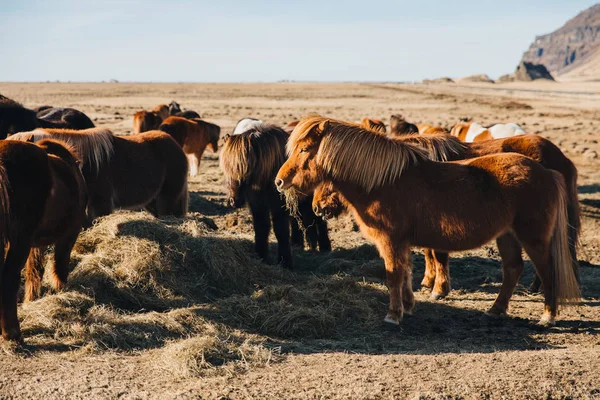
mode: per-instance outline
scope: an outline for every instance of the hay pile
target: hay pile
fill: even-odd
[[[337,339],[376,330],[385,310],[387,292],[383,284],[352,276],[353,270],[372,262],[373,248],[369,246],[330,255],[298,255],[299,274],[262,263],[254,256],[252,237],[215,231],[215,224],[195,213],[185,219],[156,219],[145,213],[121,212],[103,218],[80,236],[72,255],[72,270],[66,291],[58,294],[47,293],[41,299],[21,306],[22,329],[28,344],[43,344],[45,348],[132,351],[147,351],[148,357],[157,357],[166,369],[179,376],[198,376],[211,371],[235,371],[257,365],[264,365],[277,359],[279,345],[293,339]],[[375,262],[377,268],[382,268],[381,262]]]

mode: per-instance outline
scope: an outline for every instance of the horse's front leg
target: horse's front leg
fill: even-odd
[[[412,297],[412,288],[410,283],[408,283],[408,278],[413,275],[410,270],[410,250],[408,245],[402,244],[397,244],[390,241],[383,241],[377,244],[384,260],[386,269],[386,281],[390,296],[389,312],[383,321],[395,325],[399,325],[403,317],[404,309],[403,300],[407,301],[406,307],[407,311],[411,312],[414,305],[414,297]],[[406,291],[406,296],[402,295]]]

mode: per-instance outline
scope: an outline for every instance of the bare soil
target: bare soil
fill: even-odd
[[[50,294],[19,309],[26,345],[18,348],[0,341],[0,398],[114,398],[135,399],[158,398],[324,398],[417,398],[421,399],[488,398],[600,398],[600,130],[600,84],[536,83],[404,85],[396,84],[184,84],[0,83],[0,93],[31,107],[47,104],[81,109],[99,126],[111,128],[117,134],[130,134],[133,112],[174,100],[222,127],[222,134],[230,132],[239,119],[248,116],[283,125],[310,112],[356,122],[367,116],[387,121],[391,114],[401,113],[409,120],[450,126],[462,117],[472,117],[483,124],[512,121],[521,124],[527,132],[543,135],[558,145],[578,166],[583,225],[579,259],[581,265],[584,303],[561,311],[556,327],[546,329],[535,325],[543,310],[542,297],[526,290],[534,275],[529,263],[512,300],[509,318],[494,319],[482,317],[500,288],[501,270],[496,245],[452,255],[451,270],[453,292],[443,301],[429,301],[427,291],[418,291],[424,268],[422,252],[414,249],[414,283],[417,301],[414,315],[406,318],[399,330],[384,330],[381,324],[387,308],[383,263],[374,248],[359,234],[348,215],[330,222],[334,251],[329,255],[296,251],[297,271],[291,273],[260,263],[252,254],[252,230],[248,211],[228,209],[217,154],[205,153],[199,175],[190,181],[190,218],[186,220],[154,220],[145,213],[125,212],[110,217],[80,239],[74,257],[72,279],[64,294]],[[199,263],[212,263],[206,275],[196,274],[178,253],[182,248]],[[203,284],[196,296],[188,283],[194,278]],[[170,263],[181,263],[181,270],[160,269]],[[222,267],[224,281],[212,275]],[[139,275],[131,274],[133,259]],[[152,279],[152,286],[136,278]]]

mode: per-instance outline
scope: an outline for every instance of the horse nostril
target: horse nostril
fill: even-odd
[[[284,183],[285,182],[281,179],[277,179],[275,183],[276,183],[276,187],[278,188],[282,188]]]

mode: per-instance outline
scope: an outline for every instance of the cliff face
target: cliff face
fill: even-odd
[[[586,64],[599,60],[596,56],[600,51],[600,4],[597,4],[582,12],[572,19],[559,29],[551,33],[537,37],[530,47],[524,54],[522,61],[537,64],[543,64],[553,76],[560,77],[567,75],[573,78],[581,74],[577,70],[594,71],[598,71],[593,76],[587,75],[585,79],[600,79],[600,69],[596,68],[591,69]]]

